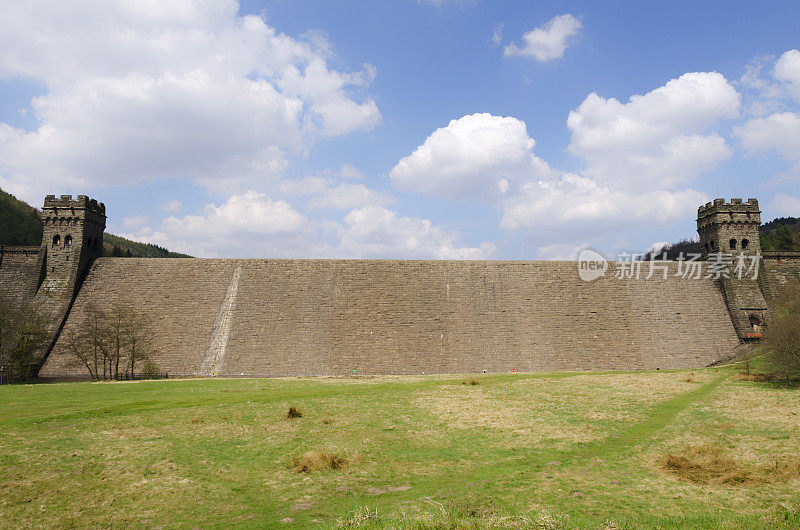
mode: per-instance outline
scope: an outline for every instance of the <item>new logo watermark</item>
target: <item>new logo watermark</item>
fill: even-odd
[[[579,276],[583,281],[590,282],[604,276],[608,268],[608,262],[604,256],[598,252],[591,249],[584,249],[579,253],[578,262]]]

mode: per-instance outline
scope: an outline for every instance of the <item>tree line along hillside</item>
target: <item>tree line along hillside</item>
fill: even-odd
[[[761,247],[762,251],[800,251],[800,218],[794,217],[781,217],[761,225],[759,229]],[[702,247],[698,241],[691,239],[685,239],[676,243],[670,244],[657,254],[660,259],[661,253],[667,253],[667,260],[676,260],[682,252],[684,256],[691,254],[702,253]],[[644,255],[645,260],[650,260],[650,253]]]
[[[33,246],[39,246],[42,238],[43,226],[36,209],[23,202],[18,200],[12,195],[0,189],[0,245]]]
[[[103,256],[122,257],[148,257],[171,258],[187,258],[192,256],[184,254],[173,252],[157,245],[132,241],[128,239],[108,233],[104,234],[103,251]]]
[[[0,189],[0,245],[17,246],[39,246],[42,240],[43,224],[40,219],[38,210],[24,202],[17,199],[12,195]],[[136,242],[110,233],[104,234],[103,255],[119,257],[165,257],[169,258],[192,257],[188,255],[172,252],[162,247],[152,244]]]
[[[781,217],[764,224],[760,228],[760,237],[762,250],[768,251],[772,250],[779,251],[800,251],[800,218],[794,217]]]

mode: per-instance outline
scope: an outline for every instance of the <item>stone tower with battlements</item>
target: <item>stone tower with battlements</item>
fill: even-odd
[[[697,228],[704,254],[708,260],[729,261],[728,272],[716,279],[724,295],[735,329],[741,340],[758,340],[767,316],[767,305],[762,292],[758,277],[763,268],[760,251],[759,227],[761,222],[758,201],[752,197],[744,202],[739,197],[727,202],[723,199],[716,199],[698,208]]]
[[[102,255],[103,237],[106,221],[104,204],[80,194],[74,199],[69,195],[63,195],[59,198],[49,194],[45,199],[41,214],[44,225],[42,247],[44,258],[44,280],[39,291],[52,296],[57,295],[72,300],[94,259]]]
[[[757,199],[751,198],[744,202],[740,199],[734,198],[728,203],[723,199],[716,199],[698,208],[697,228],[705,254],[717,252],[729,253],[738,255],[743,252],[748,255],[760,253],[759,230],[761,214]]]

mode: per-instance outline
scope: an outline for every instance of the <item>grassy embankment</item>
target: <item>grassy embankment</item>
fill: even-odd
[[[165,527],[357,525],[392,527],[539,526],[547,528],[659,527],[798,527],[800,521],[800,391],[771,384],[738,381],[732,368],[677,372],[483,375],[462,377],[453,376],[244,380],[202,380],[0,386],[0,526],[104,526]],[[302,417],[286,417],[291,405]]]

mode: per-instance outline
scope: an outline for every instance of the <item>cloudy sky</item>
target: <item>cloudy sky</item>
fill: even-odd
[[[758,197],[765,219],[800,214],[800,10],[799,2],[691,2],[599,2],[452,0],[245,0],[0,1],[0,187],[37,206],[46,194],[87,193],[106,202],[110,232],[199,256],[526,259],[569,259],[586,245],[611,255],[693,236],[697,206],[715,197]]]

